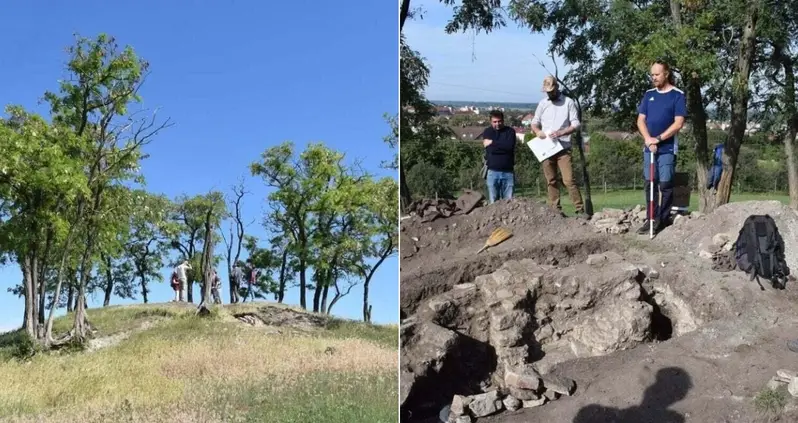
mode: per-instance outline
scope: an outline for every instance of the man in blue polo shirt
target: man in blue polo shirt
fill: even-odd
[[[503,199],[512,199],[514,182],[514,155],[516,143],[516,131],[511,127],[504,126],[504,113],[498,110],[490,111],[491,126],[483,131],[483,145],[486,151],[487,177],[487,182],[490,203]]]
[[[684,93],[674,86],[674,77],[668,64],[657,60],[651,68],[651,77],[654,88],[647,91],[639,104],[637,126],[645,142],[643,172],[645,180],[649,181],[650,152],[655,152],[654,199],[654,222],[647,220],[637,233],[644,234],[649,232],[650,225],[654,225],[654,233],[658,232],[668,225],[673,199],[673,178],[675,171],[675,156],[678,151],[678,144],[676,136],[683,126],[686,114],[686,102]],[[646,183],[646,203],[648,208],[651,184]],[[661,205],[657,193],[658,187],[662,197]]]

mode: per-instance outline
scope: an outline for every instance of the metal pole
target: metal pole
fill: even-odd
[[[649,205],[649,215],[650,239],[653,239],[654,235],[654,216],[655,212],[654,208],[654,173],[655,169],[654,162],[655,159],[654,152],[650,152],[649,177],[650,186]]]

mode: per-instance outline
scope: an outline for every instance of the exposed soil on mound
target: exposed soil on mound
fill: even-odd
[[[769,214],[775,221],[785,244],[786,261],[789,267],[798,271],[798,214],[778,201],[747,201],[726,204],[720,207],[710,214],[686,219],[677,219],[673,225],[657,235],[657,239],[676,248],[683,249],[694,254],[698,254],[703,249],[711,248],[715,235],[723,234],[734,242],[746,218],[751,215],[760,215]]]
[[[402,220],[401,227],[402,272],[411,271],[418,268],[427,268],[440,261],[452,261],[463,258],[473,257],[485,242],[493,230],[499,227],[509,228],[513,233],[513,238],[490,250],[505,250],[520,246],[527,246],[547,244],[553,241],[564,241],[594,235],[593,230],[587,226],[587,222],[563,217],[542,203],[527,199],[512,199],[497,202],[489,206],[477,208],[466,215],[454,216],[425,223],[418,217]]]
[[[583,261],[589,254],[610,249],[613,242],[597,233],[583,220],[563,217],[542,203],[526,199],[501,200],[489,206],[474,209],[471,213],[425,223],[416,217],[402,221],[400,238],[401,246],[401,310],[403,315],[412,314],[420,301],[430,296],[446,291],[456,284],[468,281],[479,275],[492,272],[508,259],[528,258],[551,264],[567,265],[572,262]],[[500,227],[508,228],[513,234],[511,238],[481,253],[477,253],[493,231]]]

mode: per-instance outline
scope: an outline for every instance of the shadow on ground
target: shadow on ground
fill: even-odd
[[[607,407],[596,404],[587,405],[579,411],[572,423],[682,423],[686,421],[683,415],[667,408],[685,398],[688,392],[693,386],[691,378],[685,370],[677,367],[662,368],[657,373],[655,383],[647,388],[640,405],[622,409]]]

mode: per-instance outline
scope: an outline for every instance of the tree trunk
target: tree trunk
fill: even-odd
[[[790,203],[790,207],[794,210],[798,210],[798,167],[796,163],[795,148],[796,138],[798,135],[798,106],[796,103],[796,92],[795,88],[796,80],[795,76],[794,63],[787,47],[781,43],[774,43],[774,56],[782,65],[785,74],[784,93],[785,113],[788,119],[786,132],[783,139],[788,173],[788,184]]]
[[[69,283],[68,289],[67,308],[67,312],[70,313],[74,311],[75,298],[74,293],[75,286],[74,281],[70,280]]]
[[[188,278],[187,283],[186,292],[186,296],[187,300],[189,303],[193,303],[193,282],[192,278]]]
[[[306,301],[306,261],[304,255],[304,253],[300,253],[299,264],[300,290],[300,308],[307,310]]]
[[[87,317],[86,312],[85,289],[85,284],[81,283],[78,290],[77,303],[75,310],[75,316],[73,330],[73,338],[77,340],[77,342],[82,343],[85,341],[89,333],[90,328]]]
[[[698,187],[699,199],[699,211],[703,213],[708,213],[714,210],[715,202],[713,197],[709,189],[707,189],[707,178],[710,167],[708,149],[707,118],[706,112],[701,91],[701,80],[697,73],[693,72],[687,82],[686,99],[688,110],[688,114],[691,119],[691,130],[695,141],[696,175]]]
[[[389,240],[378,260],[369,270],[368,273],[364,273],[364,284],[363,307],[364,322],[371,323],[371,305],[368,304],[369,300],[369,290],[370,282],[377,270],[386,259],[390,256],[394,249],[393,241]]]
[[[740,147],[744,138],[747,125],[748,105],[750,95],[749,84],[752,63],[755,55],[757,24],[759,13],[759,1],[754,0],[748,6],[745,26],[742,31],[732,85],[731,110],[731,119],[729,133],[726,143],[723,156],[723,169],[718,188],[716,202],[717,206],[727,204],[730,200],[734,174]]]
[[[45,324],[46,295],[46,280],[43,274],[41,274],[38,279],[39,288],[38,302],[39,300],[38,309],[38,320],[41,325]]]
[[[203,256],[202,260],[203,264],[202,275],[203,273],[202,298],[201,302],[207,305],[212,303],[211,293],[211,289],[213,281],[213,245],[212,236],[213,232],[212,227],[212,218],[213,208],[211,205],[206,214],[205,229],[205,238],[203,246]]]
[[[24,292],[25,302],[23,324],[25,331],[30,337],[36,338],[34,304],[34,292],[31,259],[28,252],[25,257],[22,268],[24,280]]]
[[[364,322],[369,323],[371,322],[371,307],[369,304],[369,285],[370,281],[367,277],[364,281],[363,305],[363,318]]]
[[[410,6],[410,0],[402,0],[400,12],[400,33],[409,14]]]
[[[277,299],[278,303],[282,303],[284,299],[285,292],[286,286],[286,271],[289,249],[285,248],[283,252],[280,271],[278,291],[278,297]]]
[[[714,208],[714,199],[710,196],[710,191],[706,188],[709,165],[707,127],[706,123],[707,117],[701,90],[701,79],[697,72],[689,72],[685,67],[684,78],[686,86],[685,94],[689,117],[691,121],[691,128],[695,143],[696,173],[698,183],[699,203],[699,212],[710,213]],[[680,2],[679,0],[669,0],[672,21],[676,27],[680,28],[682,24]]]
[[[320,305],[321,295],[323,288],[324,283],[324,279],[322,275],[324,272],[317,270],[314,273],[315,284],[313,300],[313,312],[320,312]]]
[[[112,263],[110,257],[103,255],[106,267],[106,283],[104,291],[104,296],[103,307],[109,306],[113,290],[113,276],[111,267]]]
[[[404,168],[401,164],[401,159],[400,161],[399,170],[400,176],[399,180],[400,190],[400,208],[403,213],[407,211],[407,209],[412,201],[412,196],[406,181]],[[410,4],[410,0],[402,0],[400,12],[400,35],[408,15],[409,17]]]
[[[77,216],[70,226],[62,251],[61,261],[58,268],[56,288],[55,289],[52,302],[47,319],[43,341],[45,345],[49,346],[52,341],[52,328],[54,317],[54,313],[57,308],[63,284],[65,278],[66,262],[73,239],[76,233],[75,229],[82,218],[83,212],[83,202],[79,200],[78,205]]]
[[[327,308],[327,302],[329,290],[329,282],[324,285],[322,292],[320,311],[323,314],[327,313],[328,309]]]
[[[671,8],[672,19],[674,23],[677,27],[681,26],[680,0],[670,0],[670,10]]]
[[[149,292],[146,277],[143,273],[139,275],[141,283],[142,294],[143,298],[143,302],[144,304],[148,304],[148,294]]]

